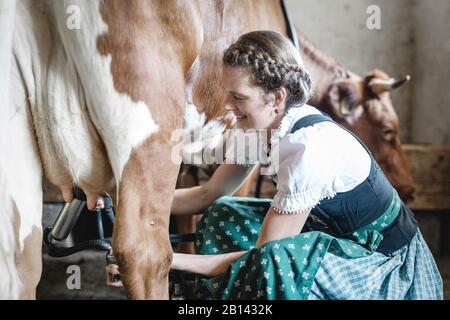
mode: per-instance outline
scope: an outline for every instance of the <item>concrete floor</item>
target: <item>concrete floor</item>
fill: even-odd
[[[79,300],[106,300],[125,299],[125,295],[122,288],[107,287],[105,283],[106,278],[105,265],[105,255],[103,252],[89,251],[85,251],[65,258],[50,258],[46,252],[43,256],[43,274],[37,292],[37,299]],[[81,289],[68,290],[67,281],[71,274],[67,273],[68,267],[72,265],[76,265],[80,267],[80,275]]]

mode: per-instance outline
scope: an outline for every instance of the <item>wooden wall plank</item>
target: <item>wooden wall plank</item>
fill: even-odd
[[[450,148],[427,145],[404,145],[403,148],[409,163],[416,185],[415,199],[407,205],[412,209],[419,210],[441,210],[450,209]]]

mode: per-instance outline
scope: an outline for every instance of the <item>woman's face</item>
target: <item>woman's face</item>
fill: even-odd
[[[243,129],[273,129],[277,127],[277,122],[279,115],[285,110],[279,110],[278,114],[274,113],[275,105],[275,94],[271,93],[267,94],[262,87],[252,85],[250,79],[250,74],[243,68],[237,68],[224,66],[223,75],[223,83],[226,95],[224,103],[225,110],[233,112],[236,118],[238,128]]]

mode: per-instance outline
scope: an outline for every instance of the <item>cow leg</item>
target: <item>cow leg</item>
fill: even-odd
[[[0,41],[0,109],[2,110],[0,118],[0,246],[0,299],[31,299],[35,298],[36,287],[40,279],[42,268],[41,252],[42,248],[42,228],[41,224],[42,206],[42,168],[28,102],[32,96],[26,92],[20,72],[11,54],[11,42],[13,31],[13,20],[15,5],[14,0],[0,4],[0,26],[3,31]]]
[[[25,211],[17,211],[15,216],[19,217],[20,221],[16,221],[16,234],[19,234],[20,240],[16,253],[16,263],[22,284],[22,288],[20,296],[21,299],[36,299],[36,289],[40,280],[42,271],[42,238],[43,234],[41,225],[42,199],[41,200],[41,205]],[[22,226],[22,221],[27,218],[26,227]],[[31,227],[30,228],[30,223],[34,220]]]
[[[10,222],[14,238],[15,267],[22,284],[19,297],[23,299],[34,299],[37,285],[40,279],[42,268],[42,203],[43,199],[42,190],[42,167],[37,145],[32,127],[31,118],[27,106],[13,103],[11,113],[4,115],[10,120],[5,126],[9,137],[15,137],[4,140],[0,143],[6,150],[2,151],[1,169],[4,175],[1,182],[0,191],[5,200],[0,203],[0,215],[7,217]],[[0,235],[4,228],[10,228],[2,223]],[[6,276],[2,272],[0,279]]]
[[[11,118],[8,125],[9,132],[13,134],[14,138],[5,153],[6,183],[5,189],[0,192],[6,192],[8,199],[5,205],[12,218],[15,241],[15,255],[16,265],[22,284],[20,299],[34,299],[37,286],[41,276],[42,268],[42,206],[43,202],[42,177],[43,172],[37,145],[32,127],[31,117],[27,108],[16,104],[17,110]]]
[[[171,159],[172,147],[168,135],[155,134],[136,150],[132,154],[124,170],[119,186],[119,200],[113,238],[113,247],[114,255],[118,263],[123,283],[129,299],[168,299],[168,274],[171,266],[172,252],[168,231],[171,205],[173,198],[179,165]]]
[[[42,246],[42,231],[40,225],[40,221],[42,206],[42,200],[38,203],[33,203],[32,198],[37,199],[36,195],[40,195],[38,190],[26,200],[24,196],[15,196],[11,191],[11,185],[7,183],[7,179],[3,173],[0,173],[2,186],[0,190],[1,197],[0,210],[0,231],[2,238],[0,245],[0,299],[35,299],[36,288],[40,279],[42,268],[41,256]],[[20,210],[25,208],[37,204],[35,207],[31,207],[27,210]]]
[[[191,234],[196,232],[196,226],[198,222],[202,217],[201,213],[200,215],[186,216],[177,216],[176,219],[177,229],[179,234]],[[193,254],[195,253],[195,242],[182,242],[177,248],[176,252],[180,253]]]

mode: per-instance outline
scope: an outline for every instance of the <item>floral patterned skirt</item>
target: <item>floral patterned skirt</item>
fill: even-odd
[[[431,254],[419,231],[409,245],[388,256],[375,251],[382,238],[381,234],[376,231],[368,231],[355,233],[358,237],[344,239],[335,237],[320,231],[303,232],[295,236],[267,243],[261,247],[255,248],[262,222],[271,204],[272,199],[222,197],[209,207],[197,225],[196,250],[198,254],[218,254],[246,250],[245,254],[230,265],[226,272],[215,277],[196,276],[196,297],[200,299],[287,299],[291,300],[320,299],[442,299],[442,281]]]

